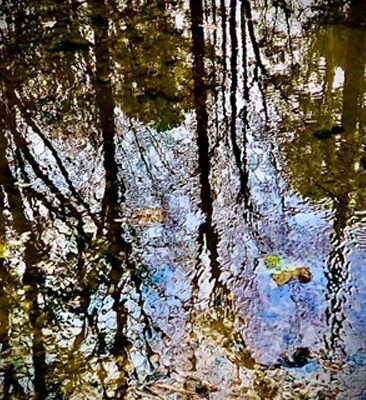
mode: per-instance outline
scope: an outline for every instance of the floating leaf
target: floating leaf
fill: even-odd
[[[301,283],[307,283],[311,281],[312,277],[311,273],[308,268],[304,267],[300,267],[296,269],[297,273],[297,280]]]
[[[281,261],[281,259],[279,256],[273,255],[266,255],[265,257],[264,255],[265,263],[267,268],[272,269],[276,268]]]
[[[282,286],[286,284],[292,279],[294,278],[294,272],[292,271],[282,271],[284,272],[274,274],[272,275],[272,279],[275,281],[278,286]]]

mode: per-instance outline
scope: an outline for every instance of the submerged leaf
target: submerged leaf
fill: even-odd
[[[146,226],[157,223],[166,223],[168,214],[166,210],[160,209],[152,209],[148,208],[140,211],[136,213],[132,216],[132,219],[138,222],[141,226]]]
[[[304,366],[310,362],[314,356],[313,355],[309,348],[305,347],[299,347],[295,349],[295,350],[291,357],[290,357],[285,354],[281,354],[281,363],[285,366],[289,368],[300,368]]]

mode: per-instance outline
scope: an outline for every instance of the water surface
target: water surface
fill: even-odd
[[[46,0],[5,0],[0,4],[0,309],[0,395],[6,399],[366,399],[366,272],[366,93],[366,7],[363,0],[329,1],[169,0],[99,0],[54,2]]]

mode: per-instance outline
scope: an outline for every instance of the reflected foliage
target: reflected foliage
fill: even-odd
[[[187,66],[190,48],[189,40],[183,33],[184,26],[178,27],[173,18],[175,14],[184,18],[180,9],[182,2],[170,1],[158,2],[143,2],[139,5],[126,5],[116,16],[122,17],[125,24],[121,25],[121,19],[116,20],[114,24],[115,33],[111,37],[111,46],[115,68],[114,77],[120,77],[116,82],[116,99],[128,117],[136,118],[145,124],[154,121],[153,126],[160,131],[164,131],[176,126],[183,121],[185,111],[192,107],[192,90],[191,73]]]
[[[328,199],[334,202],[334,208],[345,208],[348,216],[355,210],[360,211],[366,209],[365,194],[366,173],[365,162],[366,111],[364,94],[365,90],[366,36],[363,24],[366,18],[366,8],[359,2],[352,2],[349,8],[339,2],[339,6],[329,5],[308,22],[309,33],[305,41],[295,37],[293,53],[301,51],[301,67],[292,64],[293,73],[290,81],[289,76],[276,75],[276,79],[281,83],[292,108],[286,111],[288,116],[281,128],[284,139],[282,147],[286,165],[290,174],[293,186],[304,196],[315,200]],[[338,129],[338,134],[331,133]]]

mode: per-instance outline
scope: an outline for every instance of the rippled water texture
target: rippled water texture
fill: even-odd
[[[366,3],[362,0],[63,0],[1,0],[0,9],[0,399],[167,399],[245,399],[366,399],[366,81]]]

